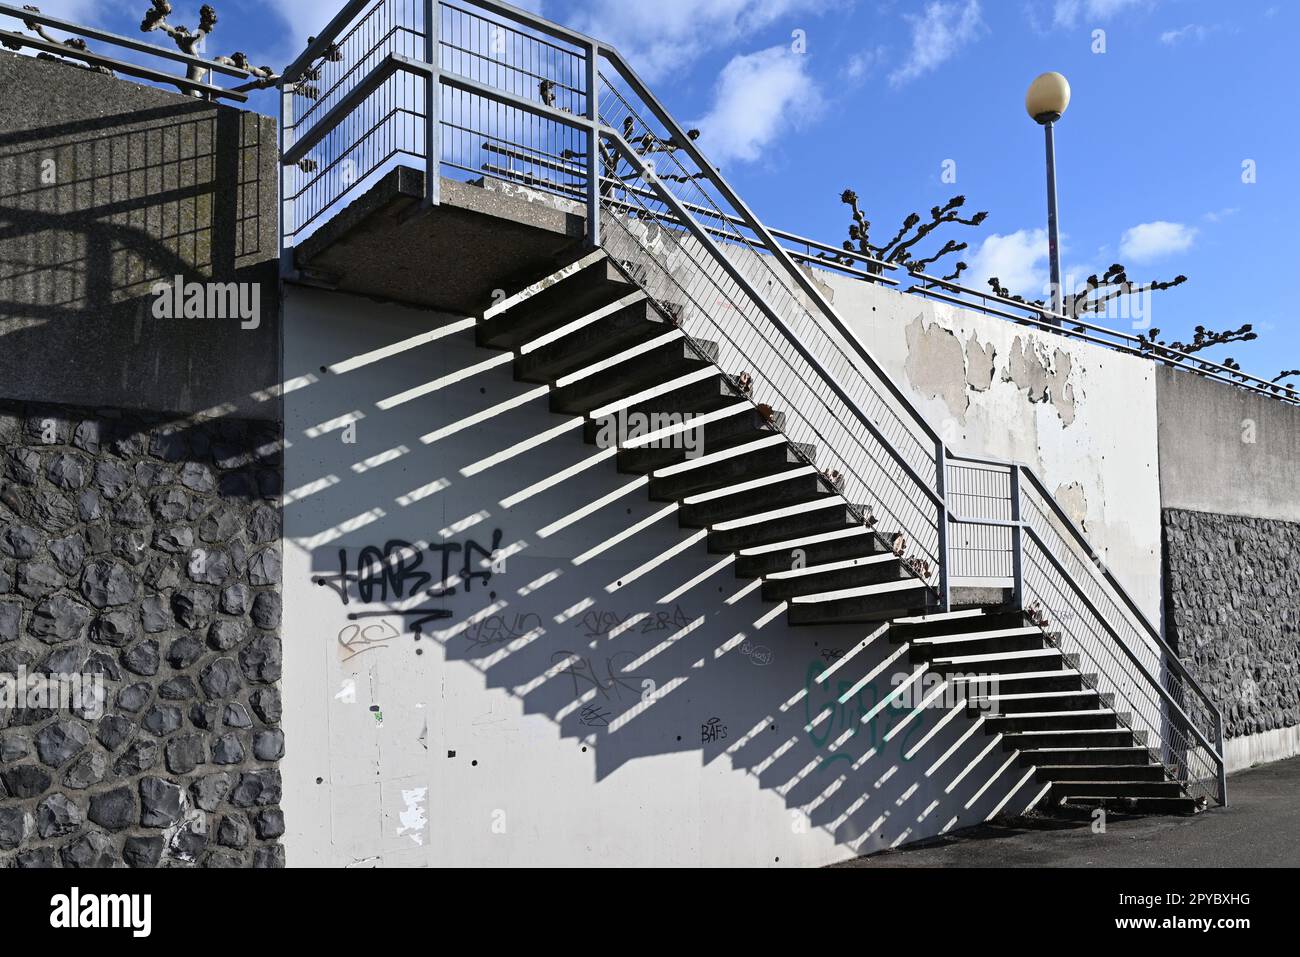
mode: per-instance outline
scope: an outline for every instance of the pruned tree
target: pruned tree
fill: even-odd
[[[23,19],[24,26],[46,42],[82,52],[88,52],[88,46],[83,38],[68,38],[61,41],[49,33],[43,25],[31,19]],[[56,62],[67,63],[112,77],[113,72],[104,66],[63,59],[48,52],[39,52],[36,58]],[[0,38],[0,45],[12,50],[19,51],[23,49],[23,44],[4,38]],[[40,13],[40,7],[28,4],[23,6],[24,10],[34,13]]]
[[[1191,342],[1174,341],[1168,342],[1159,338],[1160,330],[1154,327],[1138,337],[1139,348],[1169,362],[1182,363],[1184,359],[1213,347],[1238,342],[1249,342],[1258,338],[1251,324],[1244,324],[1239,328],[1220,331],[1207,330],[1204,326],[1197,325]],[[1230,370],[1229,375],[1244,383],[1250,378],[1240,374],[1240,364],[1230,356],[1215,364]],[[1215,371],[1212,366],[1194,361],[1185,367],[1198,374]]]
[[[988,216],[988,211],[981,211],[966,219],[959,213],[967,200],[962,195],[954,196],[945,205],[932,207],[928,222],[915,212],[908,215],[896,233],[885,243],[876,246],[871,239],[872,224],[860,208],[858,195],[851,188],[841,193],[841,201],[852,208],[852,220],[848,228],[849,238],[842,245],[847,252],[856,252],[878,262],[867,263],[867,272],[880,275],[884,270],[882,263],[894,263],[904,266],[911,272],[920,272],[948,256],[965,251],[968,243],[949,240],[933,255],[918,258],[914,248],[937,229],[948,224],[976,227],[982,224]],[[950,274],[941,278],[954,282],[969,266],[959,260]],[[845,265],[854,265],[853,257],[821,253],[821,258],[827,258]]]
[[[1284,370],[1279,375],[1272,379],[1271,391],[1276,394],[1283,394],[1288,398],[1294,400],[1300,400],[1300,392],[1293,386],[1288,384],[1282,385],[1278,385],[1285,379],[1293,377],[1300,377],[1300,369]]]
[[[184,25],[174,26],[166,19],[173,11],[169,0],[151,0],[151,7],[146,12],[140,28],[142,32],[160,31],[170,37],[180,51],[190,56],[200,57],[205,40],[212,32],[218,21],[217,13],[211,5],[205,4],[200,8],[198,27],[192,30]],[[245,54],[237,51],[229,56],[215,56],[212,61],[247,71],[255,79],[233,89],[240,92],[271,87],[280,81],[280,75],[270,67],[252,65]],[[211,70],[192,63],[187,68],[187,79],[196,83],[208,82]],[[198,97],[204,95],[200,92],[182,87],[182,92]]]
[[[1154,281],[1143,284],[1134,283],[1128,278],[1126,268],[1121,264],[1112,264],[1100,278],[1095,274],[1088,277],[1082,289],[1072,293],[1063,293],[1062,300],[1063,313],[1067,318],[1080,319],[1090,315],[1100,315],[1107,304],[1122,297],[1169,289],[1187,282],[1187,276],[1180,275],[1169,281]],[[1043,300],[1027,300],[1020,296],[1012,294],[996,276],[988,278],[988,284],[999,297],[1046,309],[1048,304]],[[1084,331],[1082,326],[1075,331]]]

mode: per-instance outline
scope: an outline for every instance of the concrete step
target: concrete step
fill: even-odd
[[[523,344],[514,361],[514,377],[521,381],[553,384],[557,379],[663,334],[672,327],[646,299],[643,298],[534,349],[531,343]]]
[[[931,658],[931,669],[943,673],[957,672],[1000,675],[1024,672],[1041,672],[1075,667],[1076,662],[1071,660],[1073,656],[1064,656],[1055,648],[983,654],[966,654]]]
[[[561,379],[550,395],[550,410],[557,414],[584,415],[620,399],[631,396],[704,368],[717,360],[718,348],[716,343],[700,340],[690,340],[679,332],[674,331],[662,337],[613,356],[604,367],[575,379],[568,376]]]
[[[1079,801],[1103,800],[1118,798],[1153,798],[1176,799],[1184,797],[1180,784],[1175,781],[1122,781],[1104,780],[1100,781],[1063,781],[1053,783],[1050,795],[1054,803],[1060,800]]]
[[[1168,782],[1168,776],[1165,768],[1158,764],[1111,764],[1091,765],[1069,763],[1057,765],[1036,765],[1035,779],[1042,782]]]
[[[1045,648],[1047,644],[1040,629],[1032,627],[1019,627],[972,633],[964,635],[946,635],[929,638],[918,638],[911,641],[909,654],[914,661],[928,661],[937,658],[947,658],[971,655],[1039,650]]]
[[[798,535],[782,542],[742,549],[737,555],[736,570],[737,577],[751,579],[791,569],[797,559],[805,565],[819,565],[847,559],[891,553],[870,528],[860,527],[818,535]]]
[[[774,435],[660,469],[653,473],[649,485],[649,498],[658,501],[680,501],[690,496],[781,473],[806,464],[782,435]]]
[[[1032,748],[1020,751],[1018,763],[1021,767],[1057,767],[1067,765],[1079,765],[1091,767],[1108,766],[1137,766],[1151,763],[1151,755],[1145,748],[1136,746],[1110,746],[1106,747],[1086,747],[1070,748],[1066,747]],[[1007,737],[1023,737],[1017,735]]]
[[[1019,750],[1027,752],[1042,749],[1079,750],[1097,748],[1129,748],[1136,747],[1133,734],[1125,728],[1106,728],[1108,729],[1051,731],[1033,730],[1006,733],[1002,743],[1005,751]]]
[[[1057,793],[1058,785],[1054,785],[1046,800],[1048,807],[1052,805],[1091,810],[1101,807],[1110,812],[1130,814],[1193,815],[1206,808],[1203,801],[1184,796],[1172,797],[1154,797],[1132,796],[1128,797],[1106,796],[1085,796],[1071,792],[1067,795]]]
[[[890,553],[849,559],[837,562],[774,573],[765,577],[761,592],[764,600],[780,601],[800,596],[847,590],[885,583],[913,579],[912,573],[905,568],[897,557]]]
[[[797,469],[734,486],[686,498],[678,512],[679,524],[686,528],[703,528],[780,508],[813,502],[836,494],[812,466],[804,466]]]
[[[529,298],[476,324],[476,342],[482,348],[515,349],[525,343],[589,314],[611,305],[635,291],[635,287],[628,283],[608,259],[603,258],[572,275],[553,283]]]
[[[645,474],[685,461],[691,456],[705,455],[778,434],[777,430],[762,417],[751,403],[745,401],[730,414],[713,418],[709,421],[690,425],[691,433],[684,440],[662,441],[649,445],[637,445],[621,449],[617,456],[617,467],[620,472],[632,474]],[[652,423],[672,421],[670,417],[681,413],[650,412],[648,421]],[[623,419],[629,423],[636,420]]]
[[[843,499],[837,496],[787,509],[755,513],[744,518],[715,524],[710,529],[707,540],[708,551],[715,554],[730,554],[743,548],[783,541],[797,534],[827,532],[860,526],[861,522]]]
[[[628,414],[638,414],[649,416],[656,414],[682,415],[687,414],[704,415],[748,401],[741,396],[722,373],[711,376],[690,375],[678,383],[669,382],[652,396],[622,404],[620,408]],[[584,442],[595,444],[602,426],[600,418],[584,421]]]
[[[788,622],[793,625],[857,623],[875,623],[901,616],[922,613],[934,599],[933,593],[918,580],[913,579],[854,589],[792,598],[789,603]]]
[[[1013,733],[1027,731],[1053,731],[1108,730],[1122,727],[1116,713],[1107,709],[1086,709],[1074,711],[1047,711],[1024,713],[1012,715],[991,715],[985,718],[986,726],[991,733]]]
[[[890,638],[896,641],[912,641],[916,639],[941,637],[966,633],[982,633],[1004,629],[1026,627],[1026,622],[1022,612],[985,612],[981,610],[968,610],[921,618],[900,620],[891,624]]]
[[[1086,677],[1074,671],[1058,670],[1059,671],[1030,672],[1006,674],[998,676],[996,686],[998,693],[1061,692],[1088,690],[1094,687]]]
[[[1090,689],[1076,691],[1011,694],[1002,693],[983,695],[971,700],[970,706],[978,710],[983,703],[987,705],[985,712],[992,710],[1004,715],[1087,710],[1112,707],[1112,701]]]

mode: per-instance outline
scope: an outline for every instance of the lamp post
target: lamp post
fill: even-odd
[[[1059,325],[1063,307],[1063,296],[1061,278],[1054,139],[1054,125],[1068,108],[1071,95],[1069,83],[1061,73],[1049,72],[1040,75],[1032,82],[1026,96],[1026,110],[1033,119],[1044,127],[1046,144],[1049,256],[1052,288],[1053,324]]]

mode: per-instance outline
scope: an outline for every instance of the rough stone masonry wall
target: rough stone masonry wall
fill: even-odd
[[[280,440],[278,424],[237,421],[173,422],[164,417],[0,402],[0,673],[102,673],[107,691],[103,716],[94,721],[84,710],[0,709],[0,866],[283,866],[280,760],[285,745],[280,727]]]
[[[1300,524],[1167,508],[1163,513],[1166,578],[1166,631],[1173,647],[1225,715],[1225,736],[1231,738],[1300,725],[1300,562]]]

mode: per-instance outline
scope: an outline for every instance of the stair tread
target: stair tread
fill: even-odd
[[[1023,628],[1002,629],[984,632],[975,632],[911,639],[912,643],[941,644],[986,640],[1009,637],[1031,637],[1043,634],[1037,627],[1028,626]]]
[[[764,581],[782,581],[859,567],[866,567],[890,561],[898,561],[897,555],[887,552],[819,565],[815,565],[771,573],[763,576]]]
[[[846,502],[837,496],[832,496],[796,505],[789,505],[743,517],[716,523],[710,527],[715,531],[731,531],[765,523],[771,521],[819,511],[848,507]]]
[[[747,547],[739,550],[738,554],[746,557],[762,555],[845,539],[861,537],[869,541],[874,541],[874,531],[864,526],[860,528],[850,528],[817,534],[763,545]]]
[[[651,473],[651,478],[670,478],[740,456],[787,444],[783,435],[775,434],[734,446],[658,469]]]
[[[861,597],[866,597],[910,589],[927,587],[918,579],[907,579],[898,581],[835,591],[805,596],[797,596],[788,600],[796,604],[811,604],[838,601]]]
[[[1063,656],[1056,648],[1045,648],[1023,651],[992,652],[972,655],[960,655],[933,659],[935,663],[946,662],[968,662],[1006,660],[1023,660],[1033,658],[1059,658]]]

